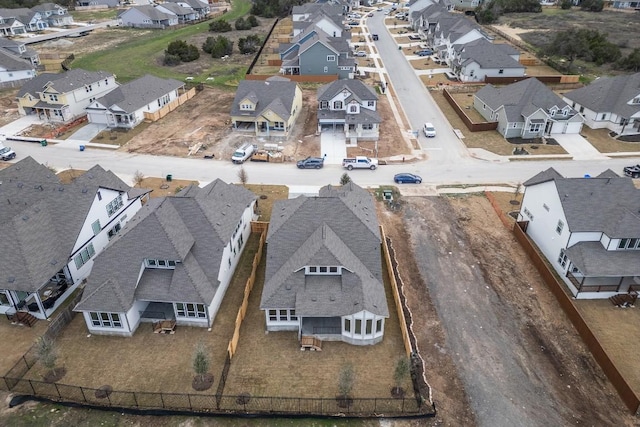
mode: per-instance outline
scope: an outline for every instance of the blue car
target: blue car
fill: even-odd
[[[433,55],[433,51],[429,49],[422,49],[424,50],[419,50],[414,52],[415,55],[422,56],[429,56]]]
[[[405,183],[414,183],[419,184],[422,182],[422,178],[420,176],[409,173],[399,173],[394,176],[394,182],[398,184]]]

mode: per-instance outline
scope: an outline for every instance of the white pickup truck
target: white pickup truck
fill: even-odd
[[[378,159],[369,158],[364,156],[357,156],[354,158],[345,158],[342,163],[343,167],[349,170],[358,169],[366,169],[375,170],[378,165]]]

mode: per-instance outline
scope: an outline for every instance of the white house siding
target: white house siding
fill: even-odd
[[[592,241],[593,242],[601,242],[603,233],[599,232],[575,232],[571,233],[570,237],[567,243],[567,247],[570,247],[580,242]]]
[[[298,316],[298,320],[289,320],[285,321],[281,320],[270,320],[269,309],[264,310],[266,326],[266,330],[271,332],[282,331],[300,331],[300,319]],[[280,308],[282,309],[277,309],[278,314],[281,310],[287,310],[287,317],[291,316],[290,315],[291,309]]]
[[[455,44],[465,44],[478,39],[485,38],[479,31],[475,29],[470,31],[464,35],[455,40],[452,40],[446,45],[451,46]]]
[[[525,68],[482,68],[476,61],[462,67],[459,78],[464,82],[484,82],[486,77],[522,77],[524,74]],[[500,73],[501,69],[503,73]]]
[[[363,311],[350,315],[341,317],[342,341],[354,345],[372,345],[382,341],[384,334],[385,318],[363,310]],[[366,330],[366,323],[369,319],[372,323],[371,334],[365,334]],[[361,334],[356,334],[355,330],[356,326],[356,320],[361,320]],[[382,327],[380,332],[376,332],[376,324],[379,319],[382,323]],[[350,319],[350,331],[345,331],[345,320]]]
[[[108,123],[107,113],[106,109],[98,109],[98,107],[94,107],[93,109],[87,109],[87,114],[88,122],[91,123],[107,125]]]
[[[33,78],[36,74],[35,69],[30,69],[26,70],[12,71],[0,70],[0,82],[7,82],[23,80],[27,80]]]
[[[115,81],[115,77],[112,75],[105,79],[94,82],[90,85],[90,90],[87,91],[86,86],[75,90],[71,93],[67,93],[67,99],[72,117],[76,117],[85,115],[85,110],[93,100],[100,98],[117,87],[117,83]]]
[[[135,8],[131,8],[120,15],[119,20],[119,24],[124,26],[139,25],[150,25],[154,22],[146,15]]]
[[[577,111],[581,113],[585,120],[585,124],[592,129],[601,129],[605,128],[622,135],[635,134],[638,132],[629,124],[624,127],[620,124],[621,118],[615,114],[610,112],[596,112],[577,103],[568,98],[563,97],[563,100],[573,107]]]
[[[566,249],[570,236],[567,222],[554,181],[550,181],[526,188],[519,216],[520,219],[529,221],[526,232],[537,245],[553,267],[567,284],[569,282],[565,277],[568,264],[563,268],[558,262],[561,249]],[[561,236],[557,234],[556,228],[560,219],[564,225]],[[531,215],[533,219],[526,215],[527,210]]]

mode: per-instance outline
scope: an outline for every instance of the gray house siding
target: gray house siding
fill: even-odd
[[[338,61],[338,54],[331,50],[321,43],[316,43],[304,52],[299,55],[300,71],[300,75],[334,75],[339,74]],[[332,62],[327,61],[328,56],[332,56],[336,59]]]

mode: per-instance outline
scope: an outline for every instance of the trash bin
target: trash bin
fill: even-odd
[[[80,151],[84,151],[85,149],[85,145],[79,145],[79,149]]]
[[[172,174],[167,174],[166,177],[166,181],[171,182],[172,180]]]
[[[42,147],[43,145],[43,147],[47,146],[47,140],[45,139],[40,141]]]

